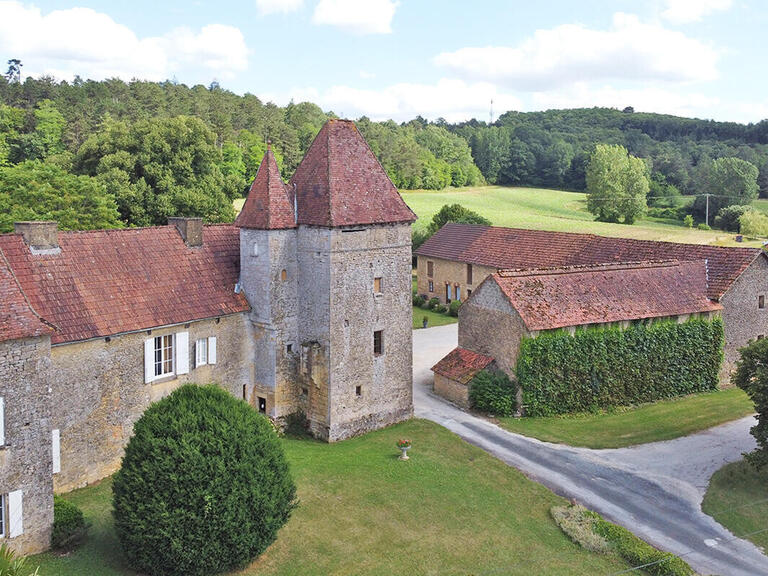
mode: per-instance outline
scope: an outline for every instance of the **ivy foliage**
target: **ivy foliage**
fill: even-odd
[[[517,380],[523,391],[523,399],[527,415],[539,416],[592,411],[617,406],[638,404],[717,388],[719,370],[723,356],[723,325],[721,317],[710,320],[692,319],[680,324],[670,320],[659,321],[649,324],[637,323],[623,330],[616,328],[593,328],[578,331],[572,335],[564,331],[553,331],[522,340],[516,371]]]
[[[270,421],[244,402],[235,398],[219,387],[187,384],[179,388],[166,398],[151,405],[134,426],[134,434],[126,448],[121,468],[114,477],[113,496],[115,528],[127,558],[137,571],[154,576],[208,576],[243,565],[263,552],[274,540],[295,506],[295,488],[281,444]]]
[[[483,370],[476,375],[469,385],[469,399],[470,405],[473,409],[499,416],[510,416],[516,411],[516,391],[508,376],[502,371]]]
[[[732,383],[745,391],[755,404],[757,415],[758,424],[752,427],[750,431],[757,441],[758,446],[756,450],[746,456],[747,461],[758,469],[768,465],[768,340],[763,339],[752,341],[740,350],[741,356],[737,364],[736,370],[732,375]]]

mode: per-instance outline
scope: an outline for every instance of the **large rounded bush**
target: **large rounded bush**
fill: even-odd
[[[136,569],[152,575],[208,575],[240,566],[259,555],[275,540],[278,530],[288,519],[295,504],[295,489],[280,442],[268,419],[216,386],[184,385],[166,398],[150,406],[134,426],[134,434],[126,448],[121,468],[114,477],[113,496],[115,527],[126,556]]]
[[[471,407],[476,410],[500,416],[510,416],[516,411],[516,390],[509,378],[504,372],[483,370],[477,374],[469,384],[469,402]]]

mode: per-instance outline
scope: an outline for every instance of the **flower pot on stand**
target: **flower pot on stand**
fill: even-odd
[[[401,460],[409,460],[407,453],[410,448],[410,446],[405,446],[400,448],[401,452],[401,454],[399,458]]]

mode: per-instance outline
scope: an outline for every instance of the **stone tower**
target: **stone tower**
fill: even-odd
[[[243,208],[235,223],[240,229],[240,285],[251,307],[250,319],[252,328],[251,339],[253,365],[250,379],[252,386],[243,390],[243,398],[275,419],[298,410],[297,397],[296,367],[298,360],[296,227],[294,199],[290,189],[282,180],[270,146],[261,163]]]
[[[254,360],[254,399],[266,399],[268,413],[279,418],[300,408],[307,414],[313,434],[332,442],[409,418],[412,413],[411,224],[415,219],[352,121],[330,120],[319,132],[287,187],[281,180],[271,151],[267,152],[236,225],[240,227],[241,249],[241,283],[252,309]]]

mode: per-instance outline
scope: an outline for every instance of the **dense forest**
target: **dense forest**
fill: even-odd
[[[18,79],[0,77],[0,232],[11,230],[15,219],[56,218],[64,229],[164,224],[170,215],[199,215],[212,222],[230,221],[234,216],[232,200],[245,194],[270,140],[284,178],[289,179],[321,125],[334,114],[311,103],[291,103],[282,108],[250,94],[239,96],[216,85],[191,87],[173,82],[122,81],[118,79],[57,81],[49,77]],[[440,119],[430,123],[420,117],[405,123],[373,122],[363,116],[356,123],[397,187],[407,189],[494,184],[585,190],[587,164],[596,144],[619,144],[645,162],[650,178],[649,205],[665,205],[654,200],[700,193],[713,159],[737,156],[758,168],[760,195],[768,195],[768,121],[747,125],[681,118],[663,115],[595,108],[525,113],[507,112],[492,124],[474,121],[453,125]]]

